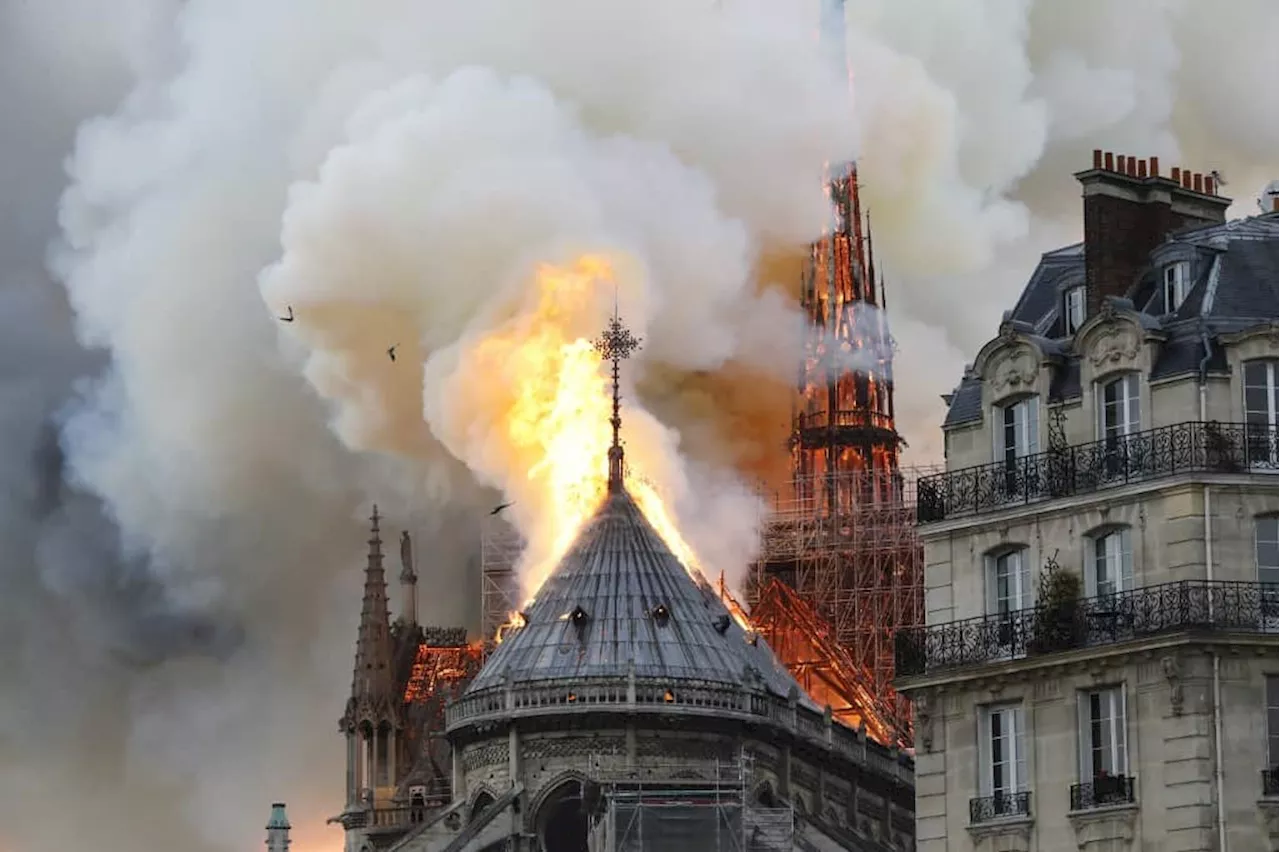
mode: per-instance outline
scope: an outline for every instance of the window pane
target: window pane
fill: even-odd
[[[1276,516],[1258,518],[1255,522],[1255,557],[1259,582],[1276,583],[1280,580],[1280,542],[1278,542],[1278,522]]]
[[[1280,764],[1280,694],[1280,680],[1275,676],[1267,676],[1266,681],[1268,766],[1275,767]]]

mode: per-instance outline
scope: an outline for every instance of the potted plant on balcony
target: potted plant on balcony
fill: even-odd
[[[1242,466],[1239,458],[1240,454],[1233,436],[1227,435],[1221,424],[1216,421],[1211,421],[1204,424],[1204,435],[1206,462],[1209,469],[1220,472],[1240,472]]]
[[[1034,618],[1032,636],[1028,646],[1029,653],[1051,653],[1078,647],[1081,634],[1081,581],[1079,576],[1073,572],[1063,569],[1057,564],[1056,553],[1046,561],[1039,582],[1039,594]]]

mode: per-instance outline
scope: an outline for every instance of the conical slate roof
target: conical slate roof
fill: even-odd
[[[712,588],[705,581],[695,580],[663,541],[623,487],[614,488],[524,612],[525,626],[509,632],[466,691],[471,694],[505,684],[509,675],[512,684],[546,680],[626,677],[634,666],[635,677],[701,681],[766,690],[785,697],[794,689],[802,703],[814,707],[762,639],[753,640],[733,619]]]

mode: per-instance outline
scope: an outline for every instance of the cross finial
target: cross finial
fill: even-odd
[[[593,344],[603,359],[612,361],[612,444],[609,451],[609,490],[613,492],[621,490],[623,482],[623,452],[620,441],[620,386],[619,382],[620,362],[628,358],[640,346],[641,340],[636,337],[621,323],[615,302],[614,314],[604,332]]]

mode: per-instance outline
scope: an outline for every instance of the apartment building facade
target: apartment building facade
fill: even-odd
[[[1214,178],[1096,151],[1092,167],[1076,175],[1083,188],[1085,240],[1044,255],[1015,306],[946,401],[946,471],[919,484],[919,515],[925,551],[926,625],[897,639],[897,683],[916,709],[917,843],[922,852],[1103,850],[1277,850],[1277,551],[1277,216],[1273,199],[1259,215],[1229,221]]]

